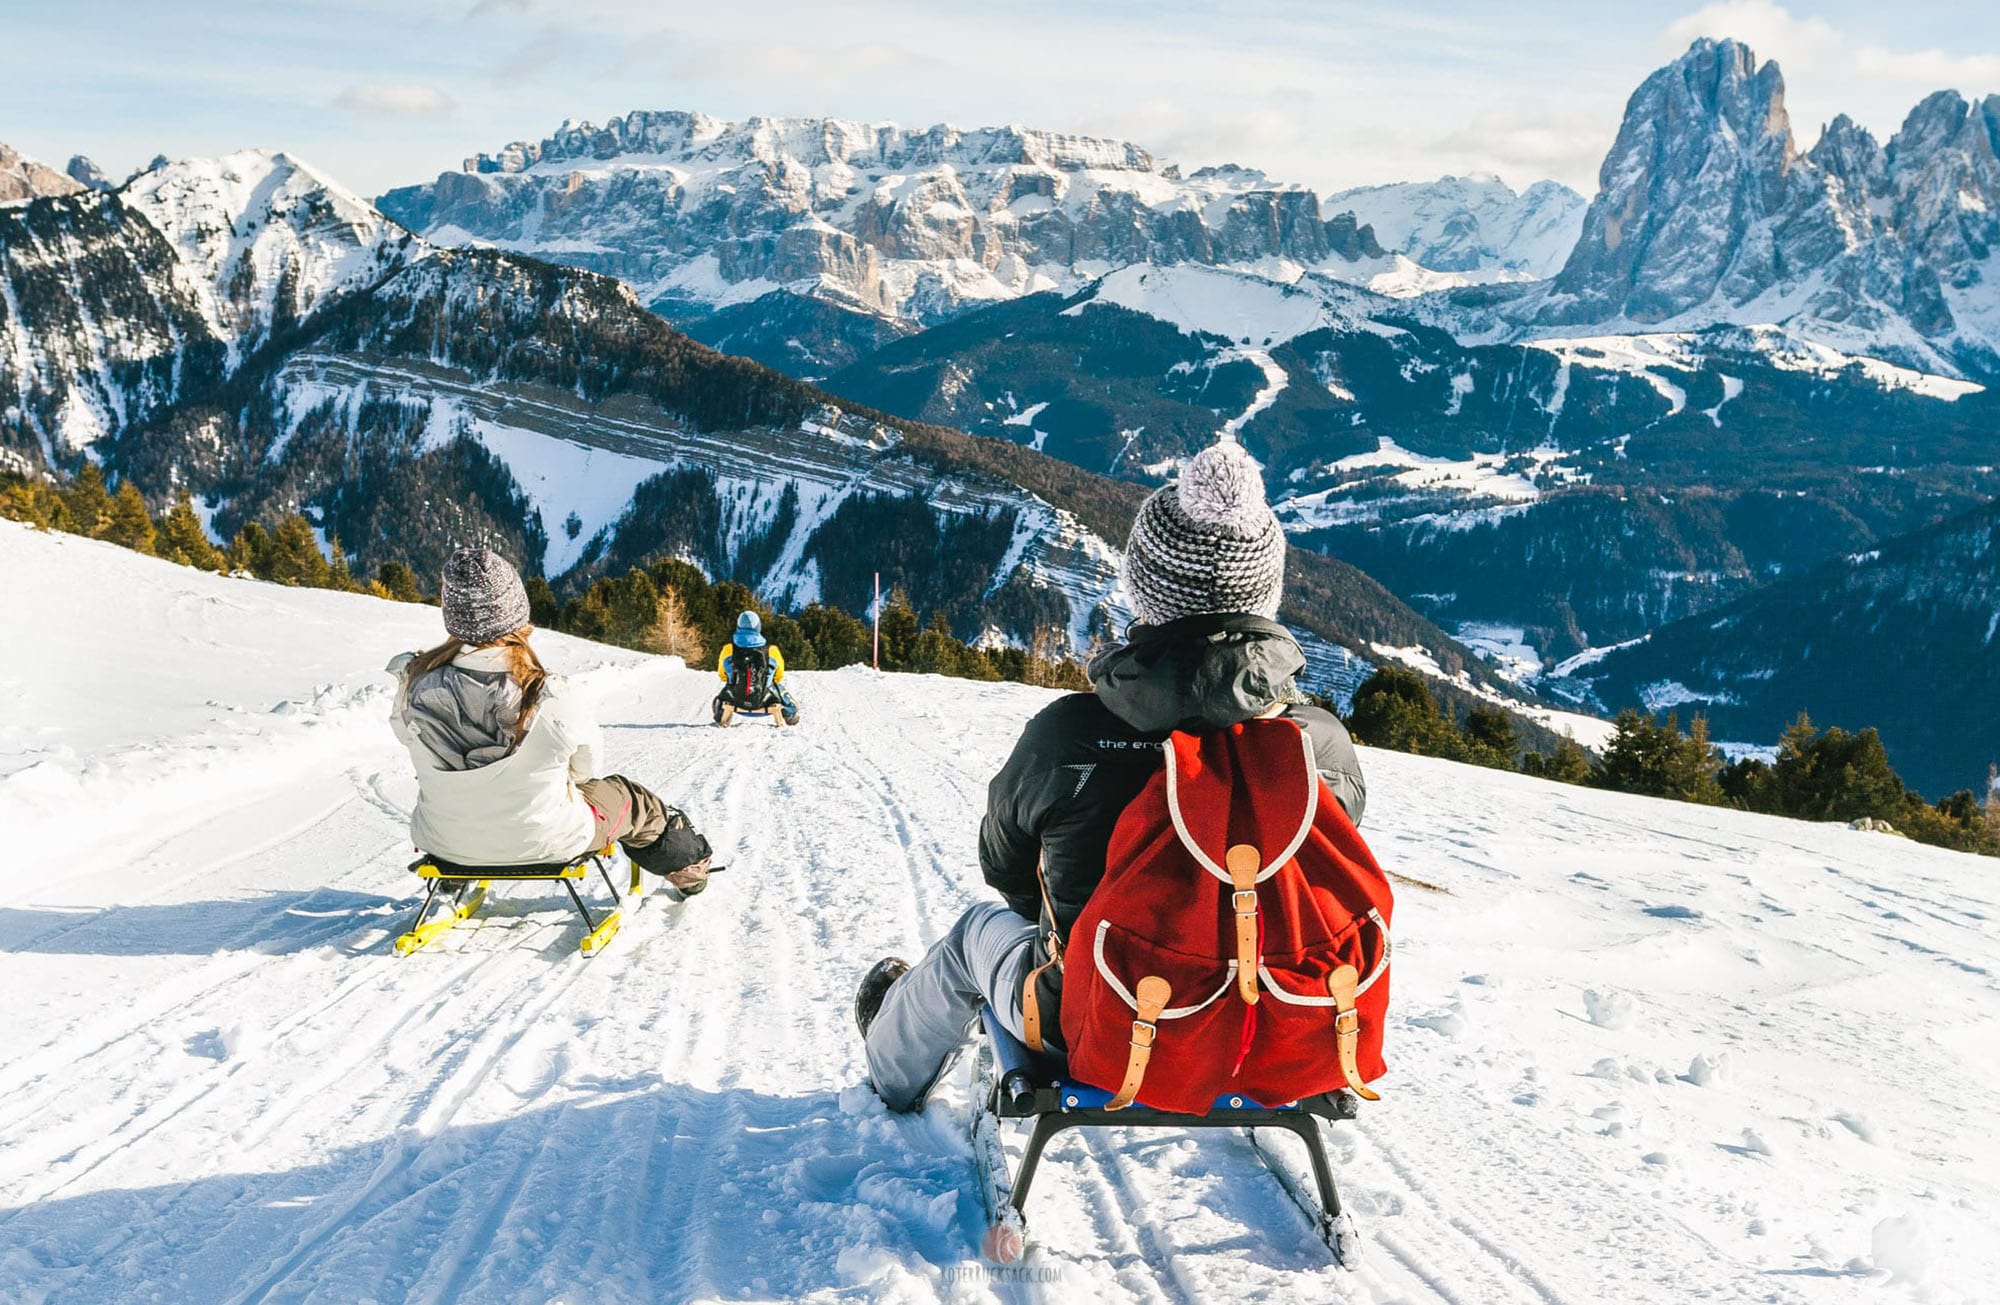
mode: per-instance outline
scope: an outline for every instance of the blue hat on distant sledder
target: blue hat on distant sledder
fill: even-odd
[[[739,617],[732,641],[737,648],[759,648],[765,646],[766,641],[761,632],[761,619],[755,611],[744,611]]]

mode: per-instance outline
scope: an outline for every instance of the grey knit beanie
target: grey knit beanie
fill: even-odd
[[[1127,545],[1124,579],[1140,622],[1158,626],[1185,617],[1206,614],[1251,613],[1275,620],[1282,596],[1287,541],[1275,516],[1265,502],[1261,473],[1247,452],[1231,439],[1203,450],[1184,466],[1177,484],[1162,487],[1145,500],[1134,522]]]
[[[442,618],[449,634],[467,644],[484,644],[524,627],[530,620],[530,603],[519,574],[504,558],[486,548],[462,548],[453,553],[444,567],[441,590]]]

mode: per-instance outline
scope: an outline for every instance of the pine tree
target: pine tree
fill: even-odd
[[[1470,709],[1464,728],[1464,759],[1472,763],[1500,769],[1514,770],[1516,756],[1521,746],[1520,735],[1512,717],[1500,707],[1481,704]]]
[[[560,605],[548,581],[543,576],[530,576],[525,579],[524,584],[530,607],[530,623],[539,628],[552,628],[559,617]]]
[[[159,556],[180,564],[210,571],[221,571],[227,568],[227,560],[209,538],[188,494],[184,490],[174,501],[162,521],[155,543],[155,550]]]
[[[690,666],[701,665],[705,652],[700,632],[688,618],[685,602],[677,590],[667,589],[659,595],[654,622],[642,633],[640,644],[642,648],[655,653],[680,657]]]
[[[154,551],[156,529],[143,498],[134,483],[128,479],[123,482],[113,499],[100,535],[107,541],[138,552],[150,554]]]
[[[271,547],[270,534],[258,523],[252,520],[241,527],[228,546],[227,558],[230,571],[262,576]]]
[[[1554,751],[1546,755],[1533,752],[1526,753],[1521,759],[1521,770],[1525,774],[1558,782],[1582,785],[1590,780],[1591,768],[1588,753],[1572,738],[1564,737],[1558,741]]]
[[[397,601],[418,603],[425,600],[414,573],[403,561],[389,558],[377,567],[376,583],[380,584],[387,596]]]
[[[1458,757],[1464,752],[1461,740],[1443,715],[1420,675],[1407,667],[1390,665],[1379,668],[1355,693],[1349,723],[1357,740],[1368,745],[1427,756]]]
[[[260,578],[288,585],[307,587],[326,587],[329,579],[329,566],[310,523],[300,513],[290,513],[280,519],[270,538],[262,569],[255,572]]]
[[[922,632],[918,617],[906,594],[900,588],[892,591],[882,609],[879,621],[881,668],[885,670],[907,670],[912,668],[916,656],[918,642]]]
[[[1615,732],[1590,780],[1595,787],[1713,805],[1720,805],[1725,798],[1718,778],[1722,759],[1708,740],[1706,718],[1695,716],[1690,733],[1683,735],[1676,716],[1670,714],[1663,724],[1630,708],[1617,716]]]
[[[95,463],[87,461],[62,495],[70,524],[65,528],[76,534],[99,538],[111,521],[112,504],[102,473]]]

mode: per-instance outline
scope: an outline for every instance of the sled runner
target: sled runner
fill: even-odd
[[[785,728],[792,724],[784,718],[784,705],[774,698],[765,706],[756,708],[738,707],[723,696],[719,696],[714,700],[713,709],[715,724],[725,728],[731,725],[737,716],[769,716],[777,727]]]
[[[1269,1108],[1236,1093],[1219,1097],[1205,1116],[1155,1109],[1142,1099],[1119,1110],[1113,1092],[1075,1082],[1061,1056],[1035,1053],[1005,1029],[990,1006],[982,1009],[973,1105],[972,1142],[990,1223],[981,1247],[988,1258],[1002,1264],[1018,1260],[1026,1250],[1025,1205],[1045,1147],[1058,1134],[1068,1129],[1102,1127],[1173,1128],[1243,1128],[1260,1159],[1271,1169],[1341,1266],[1352,1268],[1360,1255],[1359,1231],[1341,1207],[1320,1121],[1353,1120],[1359,1103],[1351,1092],[1340,1090]],[[1310,1187],[1256,1136],[1259,1128],[1288,1131],[1304,1141],[1312,1172]],[[1003,1145],[1003,1121],[1033,1121],[1019,1169],[1010,1169]]]
[[[427,892],[409,930],[395,940],[397,955],[407,955],[429,945],[480,908],[492,881],[561,881],[588,930],[579,945],[582,955],[593,956],[619,931],[625,897],[638,898],[642,887],[640,867],[632,863],[629,890],[622,897],[612,879],[610,869],[615,849],[615,844],[570,861],[530,865],[479,867],[462,865],[424,854],[410,868],[427,882]],[[594,866],[611,896],[611,911],[600,917],[594,917],[576,888],[576,881],[586,879]],[[443,909],[433,918],[432,909],[440,897],[440,887],[449,887]]]

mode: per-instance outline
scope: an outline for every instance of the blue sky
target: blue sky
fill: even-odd
[[[1951,85],[1973,95],[2000,92],[2000,4],[1782,4],[1759,0],[1680,5],[1549,0],[1500,3],[1195,3],[1184,0],[1018,0],[1009,4],[906,0],[649,0],[222,0],[218,3],[0,2],[0,140],[56,164],[86,152],[118,179],[159,152],[178,157],[259,145],[291,150],[368,195],[458,166],[463,156],[546,133],[567,118],[598,120],[635,108],[694,108],[720,116],[822,114],[916,125],[1012,123],[1126,137],[1187,165],[1232,161],[1325,189],[1481,170],[1519,185],[1550,175],[1587,191],[1632,87],[1698,35],[1738,35],[1785,70],[1795,131],[1809,145],[1826,119],[1843,110],[1885,137],[1924,93]]]

